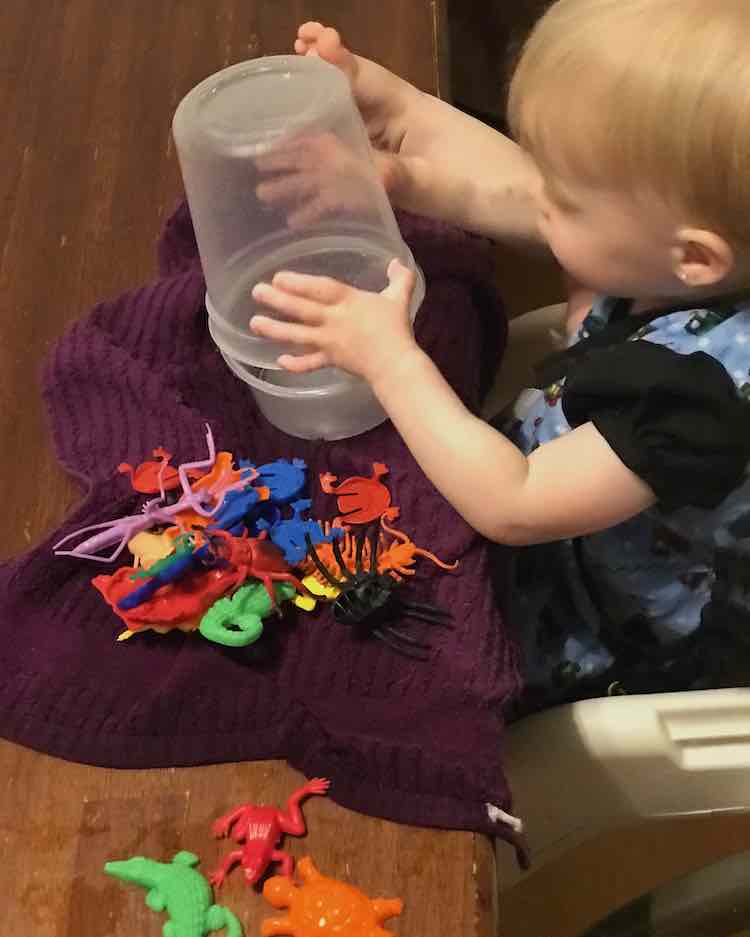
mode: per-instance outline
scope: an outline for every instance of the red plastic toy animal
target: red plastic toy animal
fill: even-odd
[[[291,876],[294,868],[293,856],[276,848],[283,834],[299,836],[306,834],[306,827],[300,806],[301,801],[311,795],[325,795],[330,787],[330,781],[323,779],[313,779],[292,794],[287,803],[286,812],[266,805],[244,804],[214,822],[212,829],[213,835],[218,838],[230,836],[239,844],[244,843],[243,848],[230,852],[225,858],[222,864],[209,878],[210,884],[220,887],[234,865],[240,862],[247,882],[252,885],[258,882],[272,862],[280,862],[283,876]]]
[[[399,516],[399,508],[391,505],[391,493],[380,480],[390,470],[384,463],[373,463],[373,474],[370,478],[356,476],[345,479],[340,485],[332,487],[338,478],[330,473],[320,474],[319,479],[323,493],[336,494],[338,509],[342,515],[333,521],[333,526],[341,526],[345,524],[365,524],[382,517],[392,521]]]
[[[204,572],[188,574],[178,581],[160,587],[152,597],[130,611],[123,611],[117,604],[135,588],[131,578],[137,570],[131,567],[120,567],[114,574],[98,576],[91,581],[115,612],[126,624],[130,631],[135,632],[152,626],[169,627],[200,618],[216,600],[240,587],[249,577],[261,580],[275,609],[277,604],[273,582],[288,581],[303,595],[309,595],[308,590],[291,572],[280,549],[266,540],[267,532],[263,531],[257,539],[248,539],[247,532],[240,539],[220,530],[211,530],[211,538],[219,538],[223,543],[218,556],[227,563]]]
[[[91,582],[126,625],[129,632],[136,632],[153,627],[169,629],[200,618],[210,608],[212,604],[235,587],[236,578],[232,569],[216,569],[197,574],[188,575],[179,581],[162,586],[152,597],[132,610],[124,611],[118,607],[119,602],[134,590],[133,575],[139,571],[133,567],[119,567],[112,575],[101,575],[94,578]]]
[[[273,581],[289,581],[302,595],[309,595],[308,590],[291,572],[282,552],[277,546],[266,539],[268,534],[266,530],[262,531],[258,537],[249,539],[246,529],[241,537],[234,537],[224,530],[213,530],[210,535],[220,537],[225,543],[227,549],[219,554],[235,569],[236,587],[250,577],[260,580],[264,584],[274,609],[277,605]]]

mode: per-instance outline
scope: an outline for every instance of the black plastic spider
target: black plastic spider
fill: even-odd
[[[351,572],[346,566],[337,539],[332,540],[332,551],[344,578],[338,579],[322,562],[309,535],[305,536],[308,555],[326,581],[340,591],[333,605],[333,614],[336,621],[353,626],[365,635],[372,635],[403,655],[422,660],[428,660],[430,647],[389,624],[395,619],[406,617],[447,626],[451,614],[431,604],[403,601],[394,591],[401,584],[387,572],[379,573],[377,569],[379,531],[376,527],[369,535],[369,568],[365,569],[362,562],[367,530],[359,531],[356,538],[355,571]]]

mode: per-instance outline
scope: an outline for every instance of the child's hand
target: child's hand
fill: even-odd
[[[285,369],[300,373],[328,366],[340,367],[373,383],[382,379],[390,367],[403,360],[404,355],[417,348],[409,318],[410,303],[415,283],[414,274],[395,259],[388,268],[389,285],[380,293],[362,291],[330,278],[310,276],[283,271],[275,275],[272,284],[260,283],[253,290],[254,300],[282,314],[287,322],[256,314],[250,321],[251,330],[256,334],[277,341],[311,347],[314,351],[299,355],[282,355],[278,362]]]
[[[256,186],[256,194],[261,202],[286,212],[288,228],[297,230],[315,224],[325,218],[357,215],[358,223],[378,223],[379,204],[382,197],[368,161],[353,153],[348,146],[331,133],[303,134],[293,141],[286,141],[277,149],[256,158],[255,165],[263,180]]]
[[[402,175],[398,154],[404,137],[403,121],[407,105],[418,93],[410,85],[375,63],[355,55],[343,44],[337,31],[318,22],[308,22],[300,26],[294,48],[297,54],[318,56],[341,70],[349,81],[355,101],[363,118],[373,148],[378,174],[387,191],[391,191],[398,183]]]

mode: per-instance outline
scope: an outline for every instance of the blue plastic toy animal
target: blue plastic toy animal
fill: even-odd
[[[304,519],[301,514],[311,508],[311,502],[308,498],[292,502],[291,507],[294,513],[292,518],[280,520],[275,525],[270,525],[262,520],[258,522],[258,527],[269,531],[271,541],[283,551],[286,562],[293,566],[299,565],[305,559],[307,552],[306,534],[314,544],[329,543],[345,534],[343,528],[332,528],[329,534],[325,534],[320,523],[312,519]]]
[[[259,474],[257,484],[270,488],[270,500],[278,504],[286,504],[297,498],[304,490],[307,478],[307,465],[304,460],[294,458],[292,462],[282,459],[256,467]],[[240,468],[253,468],[252,464],[246,461],[240,461]]]

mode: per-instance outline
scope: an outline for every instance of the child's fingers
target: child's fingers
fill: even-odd
[[[299,55],[305,55],[308,49],[308,44],[303,39],[297,38],[294,43],[294,51]]]
[[[309,200],[305,205],[288,215],[287,222],[290,229],[298,229],[306,227],[317,222],[332,210],[321,196]]]
[[[408,300],[410,297],[415,285],[416,279],[414,272],[401,263],[398,259],[393,259],[387,268],[388,286],[382,291],[382,295],[386,296],[394,300]]]
[[[320,369],[329,365],[329,361],[326,353],[322,351],[300,356],[290,355],[281,355],[278,359],[278,364],[285,370],[296,373],[304,373]]]
[[[260,173],[299,171],[305,166],[305,150],[301,141],[290,141],[284,150],[274,149],[264,154],[255,157],[254,162],[257,169]]]
[[[329,277],[301,274],[291,271],[279,271],[273,278],[272,285],[288,293],[311,300],[324,305],[334,304],[342,300],[350,288],[345,284]]]
[[[323,321],[324,308],[300,295],[283,290],[266,283],[259,283],[252,289],[252,295],[255,300],[263,305],[282,313],[298,321],[304,322],[308,325],[318,325]]]
[[[313,345],[317,333],[314,328],[304,325],[276,320],[262,315],[255,315],[250,320],[250,329],[254,334],[280,342],[301,345]]]
[[[317,190],[319,182],[312,174],[304,173],[295,173],[275,178],[259,184],[256,188],[256,194],[259,200],[265,203],[270,204],[289,201],[301,198]]]
[[[314,21],[308,21],[300,26],[298,30],[298,37],[309,42],[314,41],[324,29],[324,27],[320,22]]]
[[[327,58],[331,55],[337,53],[341,45],[341,37],[338,31],[332,27],[325,27],[320,33],[317,38],[323,57]]]

